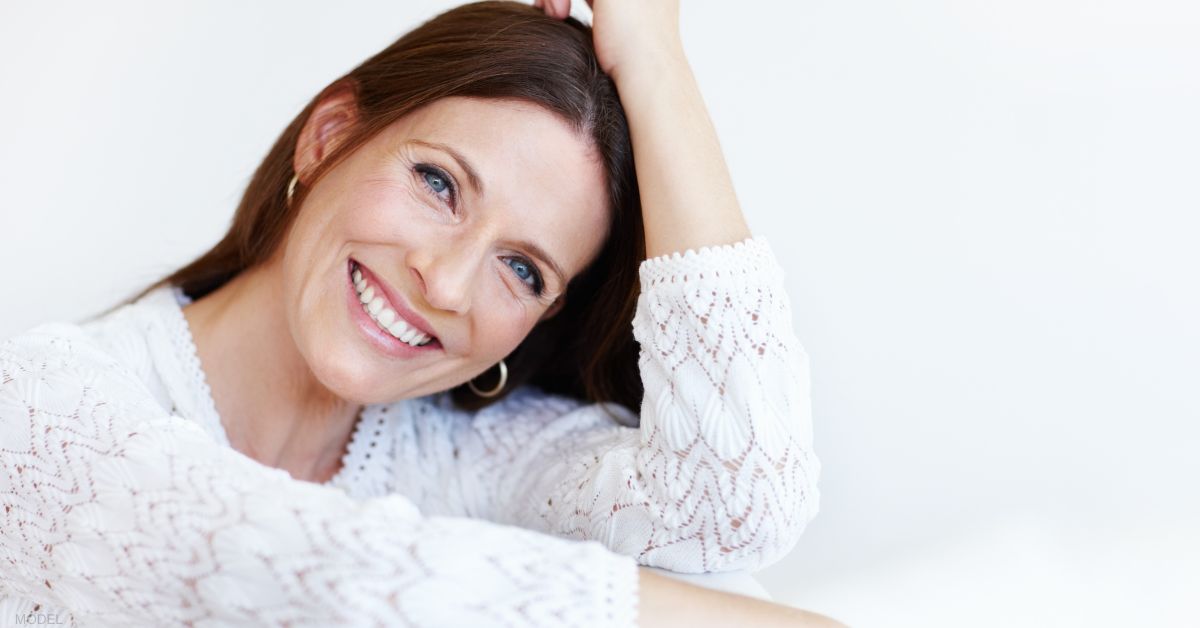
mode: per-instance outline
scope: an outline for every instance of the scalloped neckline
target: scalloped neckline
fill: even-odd
[[[163,308],[169,313],[168,332],[171,336],[176,360],[190,376],[188,391],[195,397],[195,408],[202,416],[188,417],[202,424],[224,446],[232,448],[229,438],[216,407],[213,394],[200,360],[196,343],[183,311],[184,306],[192,303],[192,299],[178,286],[171,285],[160,288],[158,292],[169,293],[171,307]],[[371,447],[366,436],[369,416],[378,427],[384,423],[376,405],[366,405],[361,408],[355,422],[350,441],[342,455],[340,468],[332,477],[320,485],[340,487],[354,494],[361,482],[361,478],[375,470],[385,471],[388,455],[383,455],[388,448]],[[391,430],[375,429],[376,444],[391,434]],[[371,460],[370,449],[384,449],[371,463],[372,467],[368,469],[366,461]]]

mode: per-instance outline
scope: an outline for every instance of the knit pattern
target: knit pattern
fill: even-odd
[[[6,603],[7,611],[60,613],[74,625],[100,626],[559,625],[633,625],[636,599],[636,563],[593,542],[576,542],[473,519],[425,517],[401,494],[357,501],[337,488],[293,480],[287,472],[263,465],[217,442],[190,420],[165,414],[142,383],[122,364],[98,349],[76,326],[46,325],[0,345],[0,490],[4,524],[0,542],[0,598],[23,598],[30,603]]]
[[[808,358],[794,333],[781,270],[765,238],[650,259],[639,270],[643,289],[637,306],[633,329],[641,348],[639,365],[645,388],[638,429],[619,425],[596,405],[523,386],[498,403],[473,414],[455,410],[447,395],[435,395],[398,409],[393,490],[410,496],[425,512],[485,518],[572,538],[598,540],[616,552],[636,557],[641,564],[690,573],[762,568],[776,561],[793,548],[818,507],[819,462],[812,450]],[[609,411],[639,422],[627,409],[608,403]]]
[[[608,404],[632,428],[614,422],[600,407],[526,386],[476,414],[457,410],[443,393],[364,408],[338,474],[326,486],[301,481],[230,449],[199,364],[177,290],[160,291],[89,326],[50,322],[0,344],[0,626],[22,613],[60,613],[68,625],[424,625],[633,625],[636,615],[636,563],[689,572],[760,568],[786,555],[817,511],[819,462],[812,451],[808,358],[794,333],[781,269],[764,237],[644,260],[634,326],[646,396],[638,413]]]

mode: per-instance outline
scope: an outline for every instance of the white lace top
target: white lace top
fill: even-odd
[[[326,485],[298,481],[229,447],[181,308],[188,300],[177,288],[163,288],[100,319],[83,325],[48,322],[0,344],[0,625],[33,619],[79,626],[254,625],[632,625],[636,619],[637,563],[686,572],[760,568],[786,555],[817,511],[819,463],[812,450],[808,358],[794,333],[782,270],[764,237],[644,260],[634,325],[645,391],[638,428],[617,424],[598,406],[524,387],[476,414],[454,408],[445,393],[364,408],[338,474]],[[607,405],[632,426],[639,420],[629,409]]]

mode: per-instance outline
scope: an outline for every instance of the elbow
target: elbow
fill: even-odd
[[[782,560],[795,549],[809,524],[815,517],[819,508],[819,494],[814,487],[795,499],[782,504],[777,511],[772,511],[758,521],[755,528],[746,530],[742,547],[725,546],[720,548],[708,570],[721,572],[740,570],[755,572],[775,564]]]
[[[801,449],[799,454],[787,456],[767,464],[744,465],[738,468],[742,473],[724,473],[729,467],[720,467],[722,473],[710,475],[699,474],[687,491],[678,479],[660,492],[648,494],[644,508],[622,508],[606,519],[607,531],[624,530],[626,534],[617,534],[610,545],[615,550],[635,556],[640,564],[685,573],[744,571],[753,572],[778,562],[791,553],[819,509],[820,495],[817,485],[820,469],[818,459],[807,450]]]
[[[621,549],[637,557],[639,564],[684,573],[708,573],[742,571],[752,573],[777,563],[793,551],[819,507],[819,494],[813,486],[793,499],[779,501],[759,500],[741,516],[724,513],[716,518],[697,516],[689,517],[685,525],[661,528],[653,537]],[[633,546],[642,546],[641,552]]]
[[[781,501],[783,505],[780,509],[779,523],[775,526],[775,537],[770,545],[773,551],[764,553],[759,569],[769,566],[779,561],[792,552],[809,525],[819,512],[821,495],[818,483],[820,472],[820,463],[816,456],[810,453],[801,465],[802,471],[797,478],[786,487],[781,487],[780,493],[788,496]]]
[[[804,491],[793,499],[787,514],[775,529],[775,537],[766,545],[769,549],[763,553],[754,569],[762,569],[770,566],[785,558],[795,549],[804,533],[819,511],[820,495],[817,485],[813,483],[806,486]]]
[[[817,483],[819,465],[813,457],[798,481],[782,483],[774,483],[770,492],[759,495],[754,508],[749,509],[749,516],[730,518],[724,527],[728,534],[718,549],[708,570],[713,571],[745,570],[751,572],[761,570],[782,560],[794,550],[811,522],[817,515],[820,505],[820,493]],[[752,516],[756,510],[761,514],[757,517]]]

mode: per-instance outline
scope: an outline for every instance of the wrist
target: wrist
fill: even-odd
[[[686,76],[691,71],[680,41],[675,37],[639,51],[620,63],[613,65],[610,75],[621,94],[626,89],[635,89],[641,84],[648,82],[657,82],[671,76]]]

